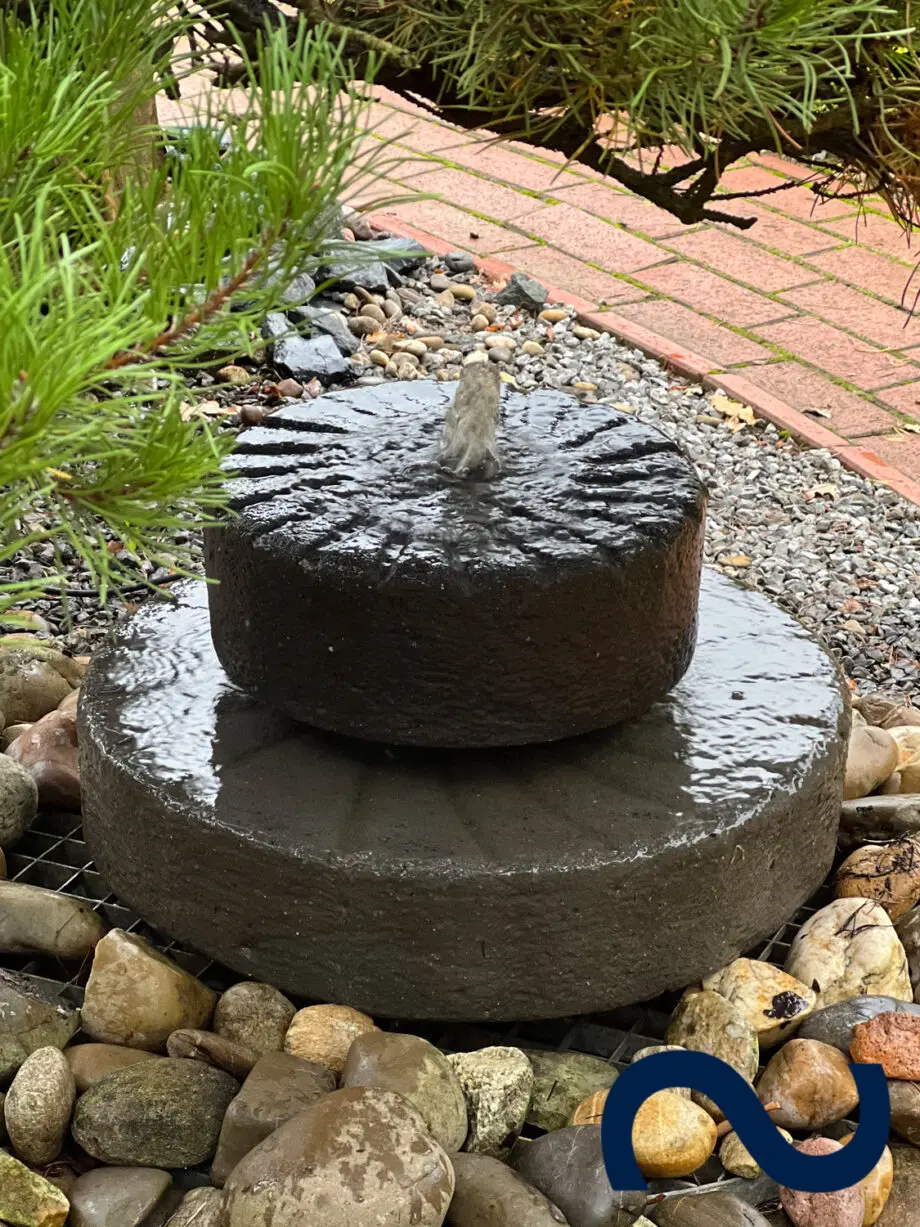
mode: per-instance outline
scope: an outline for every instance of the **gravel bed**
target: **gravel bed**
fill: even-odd
[[[389,278],[397,286],[323,294],[322,305],[345,314],[359,344],[350,361],[360,384],[371,385],[392,378],[455,380],[465,355],[484,348],[521,391],[541,386],[565,388],[581,400],[603,399],[658,426],[687,450],[711,489],[706,559],[743,584],[763,591],[823,638],[860,691],[881,688],[912,696],[920,683],[919,509],[883,487],[846,471],[829,453],[804,448],[771,425],[757,421],[721,394],[708,394],[613,337],[580,327],[569,309],[553,308],[545,319],[524,307],[499,305],[497,290],[468,267],[469,257],[431,261]],[[72,649],[86,651],[146,594],[141,587],[101,610],[88,589],[87,577],[75,561],[66,599],[41,602],[33,608]],[[227,429],[256,423],[280,403],[279,391],[290,393],[293,370],[272,366],[273,349],[269,342],[261,364],[244,362],[251,378],[244,386],[228,386],[212,373],[196,376],[198,398],[211,398],[227,411]],[[51,547],[40,545],[0,571],[0,579],[49,569]],[[320,380],[303,377],[304,398],[323,392]],[[376,325],[363,313],[370,302],[387,321]],[[336,377],[323,380],[330,389],[344,385]],[[169,579],[164,573],[154,574],[154,583]]]

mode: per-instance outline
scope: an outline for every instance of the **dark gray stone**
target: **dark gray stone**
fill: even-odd
[[[473,256],[464,252],[450,252],[441,258],[441,263],[451,272],[455,274],[474,272],[476,269],[476,262]]]
[[[455,1191],[449,1207],[445,1227],[566,1227],[566,1217],[544,1195],[524,1181],[519,1175],[498,1159],[484,1155],[459,1153],[451,1156],[456,1182]]]
[[[354,366],[342,356],[336,343],[331,336],[323,335],[306,338],[293,334],[273,342],[271,348],[271,361],[281,371],[305,384],[315,377],[325,385],[337,380],[353,381],[356,374]]]
[[[854,1027],[883,1013],[904,1012],[920,1017],[920,1006],[885,996],[861,996],[842,1001],[818,1011],[809,1017],[797,1031],[797,1038],[817,1040],[830,1045],[848,1055]]]
[[[263,319],[260,326],[260,331],[264,340],[273,341],[293,333],[294,329],[284,313],[278,312],[270,312]]]
[[[299,273],[288,284],[281,294],[280,299],[283,304],[302,304],[307,302],[315,292],[315,283],[312,277],[304,273]]]
[[[124,1068],[93,1085],[77,1102],[72,1125],[74,1140],[95,1159],[109,1165],[166,1168],[192,1168],[210,1160],[215,1151],[224,1115],[240,1085],[226,1073],[198,1061],[164,1058]]]
[[[150,1168],[122,1167],[96,1169],[79,1177],[68,1194],[71,1207],[68,1221],[71,1227],[137,1227],[163,1198],[171,1182],[168,1172]]]
[[[716,1192],[712,1193],[690,1193],[669,1198],[651,1213],[652,1220],[660,1227],[769,1227],[768,1222],[759,1211],[730,1193]]]
[[[537,312],[545,306],[547,299],[547,292],[544,286],[533,278],[524,273],[514,272],[507,285],[496,295],[495,302],[500,305],[509,305]]]
[[[772,933],[819,887],[833,860],[849,711],[835,667],[800,626],[761,597],[706,571],[701,595],[699,644],[690,671],[672,693],[634,724],[554,746],[480,752],[438,752],[383,747],[319,733],[251,700],[230,683],[212,651],[204,585],[178,585],[176,606],[146,605],[93,660],[78,714],[86,834],[102,875],[127,905],[168,934],[245,973],[312,1000],[343,1001],[381,1017],[538,1018],[609,1008],[694,982]],[[296,638],[304,628],[293,620],[285,634]],[[301,463],[298,453],[272,463]]]
[[[316,278],[319,283],[327,281],[334,282],[334,288],[339,291],[350,291],[360,288],[372,293],[385,293],[390,285],[387,266],[381,260],[372,260],[368,258],[368,247],[356,250],[354,257],[349,253],[327,263],[318,270]]]
[[[920,1227],[920,1152],[912,1147],[894,1146],[891,1148],[894,1167],[894,1175],[891,1192],[888,1202],[881,1216],[877,1221],[876,1227]]]
[[[231,462],[238,473],[228,491],[238,516],[206,537],[206,570],[220,583],[210,591],[212,632],[217,653],[231,678],[248,692],[316,727],[379,742],[464,748],[552,741],[633,719],[674,686],[689,665],[695,635],[706,492],[688,460],[656,430],[605,404],[579,406],[568,394],[551,390],[505,396],[497,445],[504,469],[492,480],[456,480],[443,473],[436,461],[443,422],[456,390],[431,380],[351,391],[284,407],[241,440]]]
[[[424,264],[429,255],[428,250],[417,240],[395,236],[389,238],[376,240],[373,244],[373,253],[379,253],[382,261],[390,268],[399,273],[409,272]]]
[[[904,794],[891,796],[873,796],[856,800],[844,801],[842,805],[840,841],[843,848],[860,847],[870,842],[895,840],[905,835],[920,834],[920,795]]]
[[[573,1227],[630,1227],[649,1199],[644,1192],[613,1191],[607,1176],[601,1149],[600,1127],[593,1125],[566,1127],[530,1142],[518,1141],[512,1150],[510,1160],[512,1168],[560,1210]]]
[[[346,356],[354,354],[360,348],[360,342],[350,331],[342,314],[337,310],[308,305],[291,309],[288,313],[288,318],[300,325],[308,325],[308,330],[328,335],[334,340],[339,351]]]

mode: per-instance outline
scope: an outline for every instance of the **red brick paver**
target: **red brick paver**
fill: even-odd
[[[374,199],[416,191],[436,198],[386,205],[386,223],[429,241],[432,250],[462,249],[478,256],[489,276],[504,277],[517,268],[545,281],[555,298],[571,302],[598,327],[607,328],[684,373],[754,405],[759,412],[819,446],[832,447],[844,463],[920,502],[920,435],[902,428],[920,417],[920,308],[914,321],[908,311],[920,289],[920,240],[911,245],[876,199],[862,213],[853,201],[820,201],[808,190],[806,172],[767,151],[726,172],[723,192],[789,187],[750,199],[725,200],[720,209],[758,221],[747,231],[708,221],[688,227],[589,168],[566,165],[562,157],[458,130],[405,99],[376,88],[367,109],[368,142],[387,143],[382,183],[362,175],[350,196],[365,208]],[[173,118],[194,109],[193,98],[184,107],[163,101],[162,114]]]

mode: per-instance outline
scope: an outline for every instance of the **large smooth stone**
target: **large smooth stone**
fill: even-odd
[[[0,953],[42,953],[61,959],[82,959],[89,955],[107,930],[102,918],[81,900],[49,890],[16,882],[0,881]]]
[[[607,1177],[601,1146],[601,1129],[595,1125],[582,1125],[563,1128],[532,1141],[519,1140],[512,1149],[510,1163],[514,1170],[559,1208],[573,1227],[630,1227],[647,1202],[647,1194],[637,1191],[613,1191]]]
[[[404,1223],[419,1227],[441,1227],[454,1189],[453,1168],[446,1154],[430,1136],[419,1113],[401,1095],[369,1088],[355,1088],[335,1092],[281,1126],[242,1160],[225,1184],[224,1227],[302,1227],[311,1222],[327,1227],[397,1227]]]
[[[214,1156],[225,1111],[239,1090],[239,1084],[227,1074],[197,1061],[166,1058],[126,1068],[97,1083],[78,1100],[71,1129],[78,1144],[100,1162],[113,1165],[170,1168],[190,1168],[206,1162]]]
[[[906,953],[885,910],[876,902],[858,898],[838,899],[818,911],[805,922],[792,943],[783,970],[810,986],[818,993],[817,1009],[863,994],[887,995],[909,1002],[914,1000]]]
[[[553,746],[458,753],[378,747],[298,727],[232,687],[213,655],[203,585],[177,586],[177,605],[145,605],[112,647],[96,652],[79,708],[86,836],[100,871],[125,903],[162,931],[241,971],[313,1000],[342,1001],[380,1017],[526,1019],[586,1012],[642,1000],[710,974],[774,931],[819,887],[834,857],[848,710],[836,667],[800,626],[761,597],[707,572],[701,594],[699,644],[689,672],[669,696],[633,724]]]
[[[527,1055],[534,1070],[534,1084],[526,1122],[547,1131],[553,1131],[565,1127],[578,1106],[595,1093],[608,1090],[616,1080],[618,1072],[615,1066],[592,1055],[574,1051],[528,1051]]]
[[[446,1220],[446,1227],[566,1227],[566,1217],[543,1194],[529,1185],[516,1173],[496,1158],[480,1154],[457,1154],[452,1157],[456,1186]]]
[[[285,1051],[302,1059],[315,1062],[328,1068],[338,1076],[343,1072],[351,1046],[359,1036],[377,1031],[376,1025],[370,1017],[348,1006],[322,1004],[304,1008],[296,1013],[284,1038]]]
[[[74,687],[80,685],[83,669],[77,662],[45,644],[10,635],[0,646],[0,708],[8,724],[35,722],[55,709]]]
[[[844,794],[845,800],[854,800],[867,796],[884,783],[897,767],[899,755],[898,745],[890,733],[878,728],[854,725],[851,732],[845,776]]]
[[[77,1179],[69,1195],[71,1206],[70,1222],[73,1227],[137,1227],[154,1208],[171,1185],[169,1173],[151,1168],[122,1168],[101,1168],[86,1173]]]
[[[115,928],[97,944],[82,1011],[82,1029],[89,1037],[107,1043],[118,1043],[151,1050],[162,1049],[172,1032],[185,1028],[194,1029],[207,1026],[216,1002],[216,994],[139,936]]]
[[[881,846],[868,846],[855,850],[838,869],[835,885],[835,894],[838,898],[853,897],[873,899],[883,907],[893,922],[897,922],[914,907],[920,898],[920,837],[907,836],[896,842]]]
[[[881,1014],[896,1012],[903,1012],[920,1017],[920,1006],[888,996],[868,995],[849,998],[819,1010],[808,1018],[798,1032],[798,1038],[816,1040],[832,1046],[849,1055],[855,1027]]]
[[[81,791],[75,710],[61,708],[52,712],[33,724],[12,743],[5,753],[30,773],[37,786],[39,799],[42,805],[78,811],[81,805]]]
[[[851,801],[844,801],[841,810],[840,843],[845,848],[858,847],[871,841],[890,841],[907,835],[920,834],[920,795],[894,795],[890,796],[873,796]]]
[[[279,1126],[336,1089],[335,1075],[327,1068],[284,1053],[267,1053],[260,1058],[225,1113],[211,1174],[213,1183],[220,1188],[240,1161]]]
[[[468,1127],[467,1107],[461,1083],[446,1056],[426,1040],[416,1036],[391,1033],[375,1030],[358,1036],[351,1045],[342,1076],[342,1087],[370,1087],[402,1094],[419,1112],[432,1136],[448,1152],[459,1150],[467,1137]]]
[[[665,1090],[652,1095],[641,1105],[635,1117],[632,1130],[632,1142],[636,1160],[643,1175],[649,1178],[665,1179],[690,1176],[712,1156],[717,1140],[716,1124],[708,1113],[694,1102]]]
[[[65,1003],[40,981],[0,969],[0,1081],[15,1072],[32,1052],[47,1046],[62,1048],[81,1024],[78,1012]]]
[[[605,404],[582,405],[564,391],[504,392],[497,445],[503,468],[491,481],[446,477],[437,460],[444,420],[457,388],[430,380],[349,391],[284,406],[239,441],[228,491],[235,517],[205,535],[206,571],[219,582],[209,594],[216,655],[241,689],[315,727],[376,742],[459,748],[549,742],[634,719],[670,690],[686,671],[694,648],[706,493],[690,461],[656,429]]]
[[[763,1104],[775,1103],[780,1106],[770,1114],[776,1125],[790,1130],[807,1130],[820,1128],[844,1119],[858,1105],[859,1097],[847,1058],[834,1047],[814,1040],[796,1039],[789,1042],[772,1057],[758,1083],[757,1090]]]

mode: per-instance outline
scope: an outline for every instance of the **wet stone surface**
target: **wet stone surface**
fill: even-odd
[[[240,971],[312,1000],[345,1001],[377,1017],[541,1018],[644,1000],[723,965],[780,925],[819,886],[831,861],[840,802],[845,706],[837,671],[804,631],[763,599],[708,573],[703,581],[699,645],[690,672],[666,700],[627,727],[541,749],[458,753],[389,749],[325,735],[294,724],[247,697],[229,682],[212,653],[203,589],[185,587],[178,608],[144,608],[121,641],[98,657],[80,707],[87,840],[104,876],[123,899],[160,928]],[[399,948],[399,969],[378,951]],[[336,942],[310,938],[334,929]],[[390,906],[396,890],[407,906]]]
[[[206,535],[206,570],[221,583],[208,589],[215,649],[229,676],[247,692],[316,727],[379,742],[459,748],[544,742],[609,726],[638,716],[677,682],[690,663],[695,635],[706,492],[687,459],[661,433],[606,404],[584,405],[561,391],[504,392],[497,445],[502,470],[490,480],[450,477],[438,465],[439,440],[456,388],[430,380],[342,392],[284,407],[242,438],[234,455],[230,499],[237,516]]]

